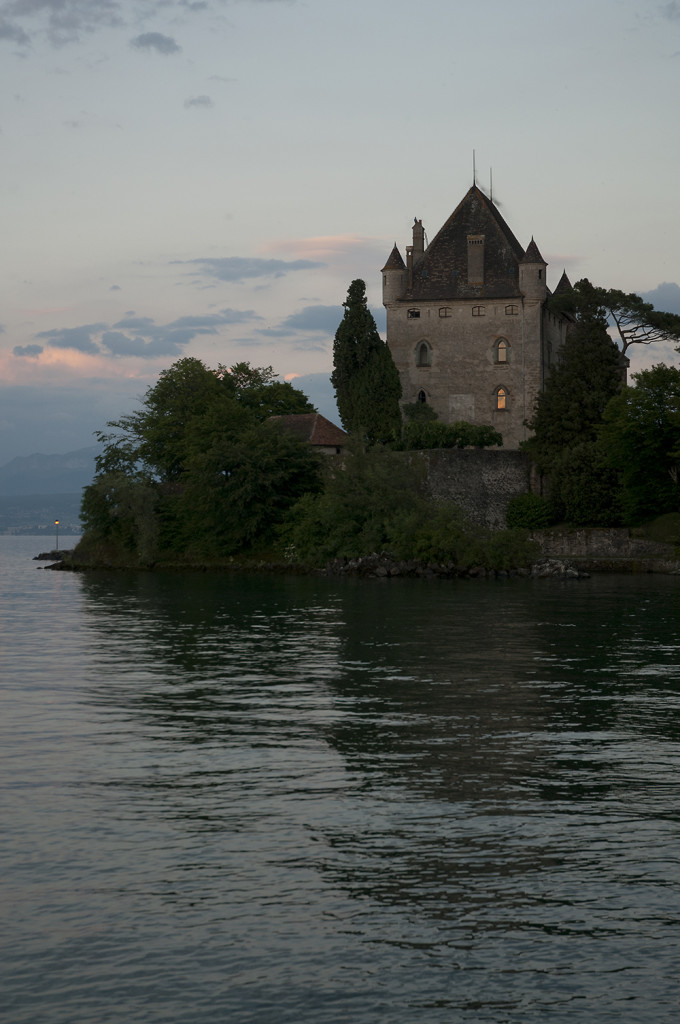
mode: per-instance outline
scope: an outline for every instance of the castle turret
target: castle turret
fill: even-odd
[[[382,269],[383,291],[383,304],[386,304],[402,297],[404,293],[405,289],[406,266],[397,246],[396,241],[393,249],[385,265]]]
[[[572,286],[565,269],[553,294],[557,296],[563,294],[567,294],[572,291]]]
[[[524,256],[519,265],[519,284],[520,290],[526,299],[544,301],[547,296],[546,270],[547,266],[532,236],[531,241]]]

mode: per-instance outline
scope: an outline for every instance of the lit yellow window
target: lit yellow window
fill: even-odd
[[[505,410],[507,407],[507,393],[505,389],[501,387],[497,389],[496,396],[496,408],[499,410]]]

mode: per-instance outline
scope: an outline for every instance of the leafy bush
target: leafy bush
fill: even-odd
[[[532,493],[519,494],[510,500],[506,515],[506,523],[509,528],[515,528],[531,530],[542,529],[548,527],[552,521],[551,503],[548,499]]]
[[[407,450],[420,450],[431,449],[502,446],[502,435],[490,426],[472,424],[462,421],[451,424],[446,424],[439,421],[411,419],[404,424],[402,435],[402,447]]]

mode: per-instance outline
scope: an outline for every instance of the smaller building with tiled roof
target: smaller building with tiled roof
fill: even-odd
[[[346,432],[319,413],[291,414],[283,416],[274,416],[269,418],[283,429],[305,441],[324,454],[335,455],[341,454],[348,440]]]

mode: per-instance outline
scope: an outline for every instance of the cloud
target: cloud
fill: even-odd
[[[279,330],[286,333],[301,331],[309,331],[334,335],[343,314],[342,305],[325,306],[321,305],[312,305],[288,316],[281,322]]]
[[[214,107],[214,103],[210,97],[206,95],[200,95],[195,97],[187,99],[184,103],[184,107],[188,109],[193,108],[210,108]]]
[[[308,260],[300,260],[288,261],[277,259],[270,259],[235,257],[224,257],[222,258],[198,258],[187,261],[173,261],[179,263],[194,265],[199,268],[196,275],[233,283],[241,283],[247,279],[252,279],[270,277],[281,277],[288,273],[300,270],[317,269],[325,266],[323,262]]]
[[[71,350],[85,355],[109,358],[128,356],[144,359],[154,359],[165,356],[180,356],[195,337],[203,335],[216,335],[222,327],[256,322],[263,319],[253,310],[238,310],[226,308],[217,313],[205,315],[189,315],[181,317],[167,324],[156,324],[152,318],[136,316],[132,312],[112,325],[97,323],[68,328],[58,328],[40,332],[35,337],[46,342],[46,346],[36,345],[16,346],[12,353],[19,358],[36,358],[49,349]]]
[[[680,20],[680,4],[679,0],[671,0],[671,2],[664,4],[659,8],[663,16],[670,20]]]
[[[50,346],[58,348],[70,348],[86,354],[98,354],[100,350],[92,339],[92,335],[106,328],[105,324],[91,324],[73,328],[67,328],[55,329],[38,333],[35,338],[46,339]]]
[[[326,337],[333,337],[342,318],[342,305],[335,306],[305,306],[296,313],[292,313],[284,319],[279,326],[258,331],[258,334],[264,334],[284,338],[294,335],[301,331],[306,331]],[[381,307],[370,307],[378,330],[384,332],[386,327],[386,311]]]
[[[218,314],[212,314],[204,316],[187,316],[179,318],[167,326],[174,328],[181,327],[193,327],[203,333],[215,333],[214,329],[209,332],[205,329],[227,324],[237,324],[264,319],[253,310],[242,311],[226,308]]]
[[[652,303],[655,308],[660,311],[674,313],[680,315],[680,287],[677,283],[665,282],[660,284],[652,291],[641,293],[641,297],[647,302]]]
[[[133,38],[130,42],[133,47],[140,49],[154,50],[164,56],[181,52],[181,48],[173,38],[158,32],[148,32]]]
[[[6,16],[0,20],[0,39],[4,38],[24,46],[29,45],[34,34],[44,33],[53,46],[59,47],[69,43],[79,41],[83,33],[91,33],[100,28],[121,26],[123,22],[120,12],[121,4],[115,0],[11,0],[3,5]],[[25,29],[19,22],[27,23]]]
[[[0,39],[28,48],[36,36],[45,36],[54,47],[79,42],[85,34],[93,34],[104,28],[124,28],[149,15],[170,13],[176,23],[177,17],[196,15],[210,9],[210,4],[202,0],[147,0],[143,3],[126,0],[0,0]],[[167,55],[179,52],[181,48],[174,39],[157,32],[148,32],[131,39],[132,45],[142,49],[154,49],[159,53]],[[286,0],[251,0],[251,2],[286,2]]]
[[[39,345],[27,345],[25,346],[16,346],[13,350],[13,355],[20,357],[26,357],[30,358],[39,356],[44,350],[43,346]]]
[[[192,332],[170,332],[161,330],[155,338],[148,340],[141,336],[130,336],[118,331],[106,331],[102,333],[101,342],[104,349],[114,356],[132,356],[140,358],[154,358],[162,356],[177,356],[181,355],[186,345],[194,336]]]
[[[19,26],[7,21],[4,18],[0,20],[0,40],[4,39],[22,46],[28,46],[30,42],[30,36]]]
[[[147,317],[136,317],[132,314],[128,314],[125,318],[117,322],[113,326],[114,328],[131,329],[142,329],[154,326],[154,319]]]

